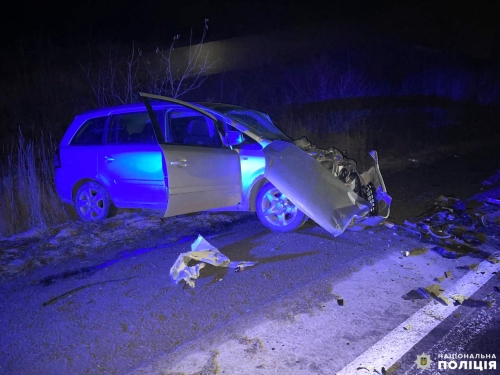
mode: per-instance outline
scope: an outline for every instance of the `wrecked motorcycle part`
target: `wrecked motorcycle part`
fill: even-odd
[[[470,254],[482,257],[487,256],[484,252],[475,248],[485,243],[486,239],[485,229],[489,224],[485,219],[485,213],[496,209],[483,203],[483,206],[475,207],[475,212],[466,211],[466,204],[457,198],[453,198],[440,196],[436,201],[432,209],[428,211],[428,216],[423,218],[416,224],[405,221],[405,223],[399,227],[418,235],[417,230],[420,232],[420,240],[424,242],[433,242],[438,244],[445,248],[449,248],[454,249],[449,251],[445,249],[442,250],[434,249],[444,257],[452,258]]]
[[[441,231],[435,233],[433,228],[426,224],[424,224],[420,227],[432,236],[441,239],[445,239],[453,237],[449,234],[444,233]]]
[[[486,234],[481,232],[484,227],[484,220],[482,216],[477,216],[475,217],[467,213],[457,216],[446,215],[443,221],[443,215],[437,215],[419,224],[423,234],[427,233],[440,240],[449,239],[455,239],[461,241],[465,244],[473,246],[479,246],[486,242]]]

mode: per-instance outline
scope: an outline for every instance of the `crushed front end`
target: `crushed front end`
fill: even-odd
[[[284,193],[302,211],[334,236],[338,236],[347,229],[359,230],[367,226],[378,225],[389,216],[391,199],[387,192],[379,168],[377,151],[371,151],[370,154],[374,161],[374,165],[366,171],[358,173],[356,161],[346,158],[338,149],[332,148],[327,150],[318,148],[310,144],[304,136],[292,144],[279,141],[273,142],[263,150],[266,157],[266,166],[265,177]]]
[[[348,158],[339,150],[332,147],[326,150],[318,148],[310,143],[305,136],[293,142],[297,146],[313,157],[336,177],[354,192],[370,202],[373,206],[367,216],[378,216],[384,219],[389,217],[392,198],[387,194],[387,190],[380,171],[377,152],[374,150],[368,152],[375,164],[366,171],[359,173],[357,167],[357,163],[353,160]]]

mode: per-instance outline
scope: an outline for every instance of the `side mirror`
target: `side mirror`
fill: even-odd
[[[227,131],[227,138],[230,146],[231,145],[232,146],[240,144],[244,142],[244,138],[241,132],[237,131]]]

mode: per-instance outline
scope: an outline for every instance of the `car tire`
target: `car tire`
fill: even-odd
[[[111,216],[114,212],[115,208],[106,190],[98,182],[86,182],[78,189],[75,198],[75,203],[74,205],[77,213],[81,220],[88,222],[95,222],[103,220]]]
[[[256,199],[256,211],[259,218],[263,225],[274,231],[281,232],[289,232],[297,229],[303,225],[307,219],[306,215],[301,211],[291,202],[271,183],[267,183],[260,189]]]

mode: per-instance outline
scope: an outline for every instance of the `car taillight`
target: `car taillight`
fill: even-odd
[[[55,153],[54,154],[54,166],[55,168],[59,168],[61,167],[60,154],[60,150],[61,149],[57,148]]]

